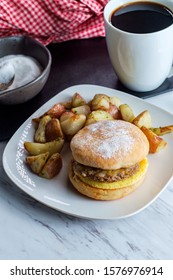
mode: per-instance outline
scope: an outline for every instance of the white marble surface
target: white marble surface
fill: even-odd
[[[173,180],[164,191],[154,203],[144,210],[132,217],[120,220],[85,220],[69,216],[49,208],[36,201],[14,186],[10,181],[3,170],[2,163],[2,154],[7,142],[0,142],[0,259],[15,259],[29,259],[63,259],[65,260],[86,259],[128,260],[141,259],[151,260],[156,259],[173,259]],[[159,96],[148,99],[149,102],[164,108],[171,112],[173,108],[173,91]]]

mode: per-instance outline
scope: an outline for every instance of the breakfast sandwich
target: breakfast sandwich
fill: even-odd
[[[103,120],[86,126],[77,133],[71,140],[70,146],[73,158],[69,166],[69,178],[75,189],[84,195],[97,200],[112,200],[121,198],[133,192],[143,182],[148,166],[147,156],[149,151],[149,144],[147,139],[143,132],[136,126],[131,123],[121,120]]]

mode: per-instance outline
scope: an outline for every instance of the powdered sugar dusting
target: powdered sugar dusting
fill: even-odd
[[[127,129],[127,123],[122,121],[101,121],[84,128],[88,130],[88,133],[85,134],[85,137],[80,137],[80,136],[73,140],[74,144],[78,146],[78,148],[82,148],[83,146],[86,150],[87,149],[92,146],[92,151],[97,154],[100,158],[108,159],[114,156],[118,153],[119,155],[123,157],[126,153],[130,151],[134,145],[134,140]],[[93,137],[98,140],[92,141]]]

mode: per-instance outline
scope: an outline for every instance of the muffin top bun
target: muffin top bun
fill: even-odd
[[[128,122],[120,120],[107,120],[103,121],[100,121],[93,124],[87,126],[80,130],[72,139],[70,145],[73,157],[77,162],[87,166],[104,169],[114,169],[125,168],[143,160],[147,155],[149,151],[149,144],[147,139],[143,132],[136,126]]]

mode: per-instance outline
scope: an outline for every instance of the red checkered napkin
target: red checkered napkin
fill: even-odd
[[[105,36],[103,16],[103,10],[108,0],[0,0],[0,37],[19,35],[27,35],[36,39],[45,45],[46,45],[52,42],[61,42],[74,39],[78,39]]]

